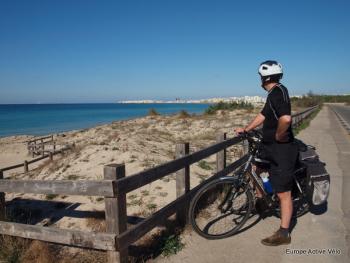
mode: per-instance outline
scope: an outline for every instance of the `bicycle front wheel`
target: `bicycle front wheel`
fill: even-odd
[[[234,235],[244,224],[250,216],[253,205],[253,196],[250,190],[243,185],[238,183],[237,179],[230,177],[224,177],[213,181],[206,185],[197,192],[191,202],[189,210],[189,218],[193,228],[198,234],[208,239],[218,239],[228,237]]]

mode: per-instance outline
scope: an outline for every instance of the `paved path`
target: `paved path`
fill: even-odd
[[[286,246],[274,247],[267,247],[260,244],[260,239],[269,235],[279,227],[279,219],[271,217],[261,221],[252,227],[235,236],[220,240],[207,240],[190,231],[186,231],[183,237],[185,248],[177,254],[166,259],[159,257],[155,262],[215,262],[219,263],[234,262],[294,262],[315,262],[319,263],[328,262],[350,262],[349,251],[350,199],[350,139],[330,108],[326,105],[312,122],[309,127],[301,132],[298,137],[307,143],[316,146],[321,159],[327,163],[327,169],[331,176],[331,190],[328,202],[328,208],[326,212],[320,215],[308,213],[299,219],[292,234],[292,243]],[[329,255],[326,250],[325,255],[291,255],[286,252],[292,249],[306,250],[311,249],[328,249],[332,247],[341,251],[341,255]],[[252,223],[251,219],[248,224]]]

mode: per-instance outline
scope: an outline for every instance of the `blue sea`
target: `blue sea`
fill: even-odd
[[[22,104],[0,105],[0,137],[15,135],[42,135],[92,127],[97,125],[109,123],[113,121],[129,119],[137,117],[141,117],[147,115],[150,108],[153,108],[161,114],[173,114],[185,109],[188,113],[202,113],[210,104],[182,104],[178,103],[170,104],[130,104],[108,103],[102,103],[94,104]]]

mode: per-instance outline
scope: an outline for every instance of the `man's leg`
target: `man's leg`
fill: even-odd
[[[251,181],[252,186],[255,191],[257,199],[258,198],[262,198],[262,196],[263,196],[261,191],[259,189],[255,183],[256,182]],[[259,176],[261,176],[259,175],[265,171],[261,169],[255,165],[253,165],[253,169],[255,173]]]
[[[293,204],[291,196],[291,191],[289,191],[285,192],[277,193],[278,196],[280,201],[281,218],[281,222],[280,229],[271,236],[262,240],[262,244],[270,246],[275,246],[279,245],[288,244],[291,242],[291,236],[290,238],[289,228],[293,211]]]
[[[291,195],[291,191],[286,191],[288,192],[277,193],[278,196],[280,201],[281,217],[281,227],[285,229],[289,229],[291,219],[293,211],[293,204]]]

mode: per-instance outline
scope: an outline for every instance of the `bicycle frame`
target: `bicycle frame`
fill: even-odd
[[[242,171],[242,175],[247,174],[249,174],[249,178],[253,181],[253,183],[262,194],[263,198],[266,200],[268,205],[271,206],[273,202],[273,200],[271,196],[266,192],[264,188],[261,184],[260,180],[259,175],[257,175],[253,168],[252,163],[254,156],[253,154],[249,154],[249,156],[247,162],[246,162]],[[248,187],[253,193],[254,191],[249,184],[249,180],[248,183]]]

